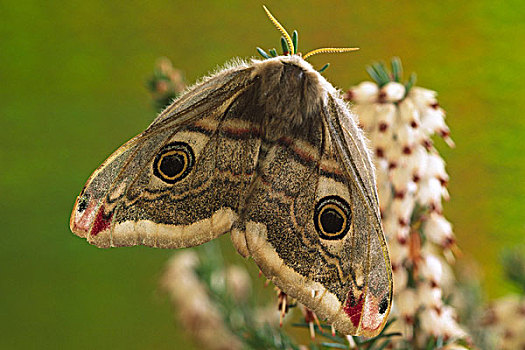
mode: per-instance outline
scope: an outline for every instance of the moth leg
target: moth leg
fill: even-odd
[[[240,255],[246,258],[251,257],[247,246],[246,237],[246,231],[244,223],[238,221],[234,223],[234,224],[231,230],[230,235],[233,244],[236,249]]]

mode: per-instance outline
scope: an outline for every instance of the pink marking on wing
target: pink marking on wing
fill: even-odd
[[[93,211],[96,209],[97,202],[95,201],[90,201],[85,211],[78,217],[79,213],[77,211],[76,216],[77,220],[75,220],[75,227],[83,231],[87,231],[89,228],[93,219],[94,215]]]
[[[355,297],[352,290],[350,290],[347,295],[347,299],[345,305],[343,309],[348,316],[351,320],[352,324],[358,329],[363,309],[363,305],[364,301],[363,294],[360,295],[358,300],[356,301]]]
[[[377,301],[372,295],[368,294],[365,302],[364,309],[364,313],[363,317],[362,328],[373,331],[377,330],[382,324],[384,316],[379,313],[379,309]]]
[[[105,217],[104,210],[104,206],[102,205],[97,214],[95,221],[91,230],[91,234],[92,236],[96,236],[99,232],[103,231],[109,228],[111,224],[113,213],[113,211],[109,217]]]

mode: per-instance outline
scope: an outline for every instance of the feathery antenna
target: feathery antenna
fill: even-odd
[[[316,49],[309,52],[303,56],[303,59],[306,59],[311,56],[322,53],[342,53],[354,51],[359,50],[359,48],[318,48],[320,49]]]
[[[268,16],[272,22],[283,35],[290,49],[290,53],[291,55],[295,54],[295,48],[292,39],[288,33],[284,28],[275,18],[263,4],[263,8]]]

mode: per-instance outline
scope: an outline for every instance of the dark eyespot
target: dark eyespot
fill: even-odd
[[[386,311],[388,307],[388,298],[385,296],[382,300],[379,306],[379,312],[380,314],[384,314]]]
[[[156,176],[166,183],[173,184],[181,180],[187,176],[193,167],[194,163],[194,154],[191,148],[187,143],[179,142],[174,142],[163,147],[156,157],[153,164],[153,171],[155,176]]]
[[[322,239],[333,240],[342,239],[347,233],[350,227],[351,219],[351,212],[349,204],[342,198],[338,196],[328,196],[321,199],[316,205],[314,213],[314,224],[318,233]]]

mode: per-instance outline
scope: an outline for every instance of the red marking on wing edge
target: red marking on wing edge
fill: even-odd
[[[357,302],[351,289],[347,295],[347,300],[343,309],[348,316],[351,320],[352,323],[357,329],[359,326],[363,309],[364,298],[364,294],[361,294]]]
[[[98,212],[91,230],[91,236],[95,236],[100,232],[110,227],[111,222],[113,214],[113,213],[108,217],[107,218],[104,214],[104,206],[101,206],[101,207]]]

